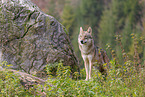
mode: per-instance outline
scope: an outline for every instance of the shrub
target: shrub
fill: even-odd
[[[110,66],[111,66],[107,77],[105,81],[103,77],[101,74],[101,73],[94,69],[93,70],[93,77],[92,79],[88,81],[84,81],[85,74],[85,70],[83,69],[81,70],[80,75],[82,79],[80,80],[74,80],[69,77],[70,73],[71,72],[68,72],[70,68],[68,67],[64,67],[62,64],[62,63],[58,65],[57,72],[58,75],[56,79],[48,79],[47,82],[43,88],[46,88],[45,93],[49,96],[54,96],[63,97],[61,96],[68,97],[66,96],[73,97],[82,97],[86,96],[86,97],[107,96],[119,97],[120,96],[142,96],[145,94],[144,87],[144,75],[145,71],[142,69],[143,70],[139,73],[136,72],[134,67],[131,65],[134,64],[130,61],[127,61],[124,66],[122,66],[119,64],[118,64],[120,68],[115,68],[116,63],[115,60],[111,60],[110,62]]]

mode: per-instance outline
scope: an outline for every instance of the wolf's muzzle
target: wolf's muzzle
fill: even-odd
[[[84,44],[88,41],[85,41],[81,40],[80,42],[82,43],[80,44]]]

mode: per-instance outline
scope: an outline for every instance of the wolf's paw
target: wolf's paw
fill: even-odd
[[[85,81],[88,81],[90,79],[86,78]]]

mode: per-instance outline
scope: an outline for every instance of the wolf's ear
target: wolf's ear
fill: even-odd
[[[81,26],[80,29],[80,33],[83,33],[83,30]]]
[[[92,28],[90,26],[87,31],[88,33],[92,34]]]

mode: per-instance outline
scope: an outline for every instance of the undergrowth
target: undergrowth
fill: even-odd
[[[85,69],[81,69],[79,76],[78,71],[74,73],[75,79],[70,78],[71,71],[69,66],[63,66],[63,64],[62,63],[58,63],[57,69],[56,76],[51,75],[49,69],[46,69],[49,71],[48,74],[50,74],[48,79],[44,85],[36,85],[31,88],[28,90],[23,87],[20,83],[20,81],[19,76],[12,73],[13,72],[5,71],[0,71],[0,96],[3,97],[11,97],[15,96],[19,97],[26,96],[41,96],[41,93],[37,92],[38,91],[44,92],[47,96],[48,97],[106,97],[104,96],[113,97],[118,97],[122,96],[122,97],[126,96],[131,97],[143,97],[145,94],[145,88],[144,90],[145,84],[145,70],[143,69],[138,73],[132,65],[133,63],[130,61],[126,62],[124,66],[118,66],[121,68],[115,68],[120,64],[116,64],[115,60],[111,60],[110,63],[110,70],[108,71],[108,75],[105,81],[103,77],[99,71],[95,69],[93,69],[92,77],[93,76],[89,81],[84,81],[85,75]],[[79,77],[80,75],[81,79],[76,79]]]
[[[111,60],[110,63],[110,70],[108,71],[108,75],[106,79],[104,81],[103,75],[102,77],[101,73],[94,69],[93,70],[93,77],[91,80],[87,81],[86,81],[83,79],[80,80],[78,79],[75,80],[70,78],[70,70],[68,67],[64,67],[61,62],[60,64],[59,62],[57,70],[58,75],[55,79],[49,78],[48,79],[46,84],[41,89],[45,91],[45,93],[49,96],[56,97],[54,96],[65,97],[99,97],[106,97],[104,96],[115,97],[125,96],[134,97],[143,97],[145,94],[145,89],[144,91],[145,83],[145,77],[144,75],[145,71],[142,69],[139,74],[136,72],[134,67],[132,65],[131,67],[132,63],[131,61],[126,62],[124,66],[118,66],[121,68],[115,68],[117,64],[116,64],[115,60]],[[85,69],[82,69],[80,74],[81,78],[85,78]],[[76,79],[78,75],[76,72]]]

